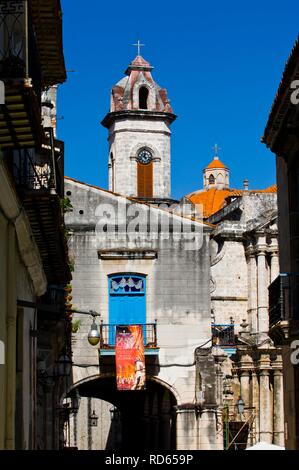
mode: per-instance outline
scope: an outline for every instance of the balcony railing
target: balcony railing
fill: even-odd
[[[281,273],[271,284],[269,287],[269,323],[271,327],[281,321],[298,320],[299,318],[299,273]]]
[[[236,345],[235,335],[234,328],[234,324],[212,324],[212,341],[214,345],[232,347]]]
[[[38,98],[41,92],[41,72],[39,55],[36,42],[36,35],[33,24],[29,1],[25,0],[13,0],[15,1],[0,2],[0,75],[8,87],[12,84],[16,85],[18,81],[22,81],[29,87],[31,82]]]
[[[101,335],[100,344],[100,349],[115,349],[116,325],[112,324],[100,324],[100,337]],[[142,324],[143,335],[144,341],[144,348],[157,348],[157,336],[156,323],[149,323],[147,324]]]
[[[62,48],[62,16],[60,0],[16,0],[0,2],[0,77],[6,79],[31,79],[37,92],[40,88],[64,82],[66,78],[65,66]]]
[[[44,144],[41,152],[37,153],[33,150],[27,149],[23,149],[16,152],[14,156],[13,171],[14,178],[17,188],[22,191],[31,191],[36,194],[41,193],[57,194],[63,198],[63,190],[64,182],[63,175],[64,171],[63,164],[64,157],[63,152],[63,143],[54,139],[52,129],[45,129],[47,137],[46,143]]]
[[[41,123],[41,92],[45,88],[65,81],[66,75],[62,45],[61,9],[60,0],[16,0],[12,1],[0,1],[0,80],[4,83],[5,103],[0,110],[0,145],[2,150],[9,151],[14,149],[35,148],[40,148],[43,142],[44,135]]]

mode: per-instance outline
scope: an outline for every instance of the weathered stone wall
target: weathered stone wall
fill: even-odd
[[[212,308],[216,324],[229,324],[231,316],[236,324],[236,330],[243,319],[247,319],[247,266],[243,243],[239,240],[235,241],[229,240],[225,240],[218,255],[218,260],[211,268],[212,283],[211,288]]]

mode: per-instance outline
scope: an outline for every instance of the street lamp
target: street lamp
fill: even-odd
[[[58,377],[64,377],[62,376],[68,377],[70,374],[72,366],[72,362],[70,358],[66,353],[62,353],[59,358],[56,362],[56,366],[55,375]]]
[[[239,396],[239,397],[236,404],[238,412],[240,416],[241,419],[244,412],[245,404],[241,396]]]
[[[92,322],[90,330],[88,334],[88,341],[90,345],[95,346],[99,343],[100,339],[100,333],[98,330],[98,326],[95,321],[95,317],[93,315],[93,322]]]
[[[98,423],[98,417],[95,412],[94,409],[92,413],[89,417],[90,426],[95,427],[97,427]]]

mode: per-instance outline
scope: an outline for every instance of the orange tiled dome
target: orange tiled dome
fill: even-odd
[[[216,155],[214,158],[209,164],[206,168],[207,169],[213,168],[218,169],[223,168],[227,168],[218,158]]]

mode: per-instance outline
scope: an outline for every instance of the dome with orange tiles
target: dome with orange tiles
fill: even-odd
[[[226,169],[227,167],[219,160],[218,156],[215,156],[214,158],[209,164],[206,168],[207,169],[211,169],[215,168],[216,169]]]
[[[205,219],[220,210],[226,203],[226,198],[230,196],[235,190],[218,189],[214,188],[212,189],[204,190],[193,193],[187,196],[187,197],[194,205],[198,206],[199,212],[202,212],[203,218]]]

